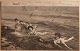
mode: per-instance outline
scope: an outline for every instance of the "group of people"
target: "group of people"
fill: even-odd
[[[34,27],[33,27],[31,23],[20,21],[16,18],[15,20],[14,18],[15,22],[15,30],[17,31],[21,31],[19,32],[23,31],[28,34],[31,35],[36,35],[36,31]],[[55,45],[59,47],[59,48],[63,48],[60,46],[63,45],[67,48],[69,49],[73,49],[69,47],[65,42],[67,42],[75,38],[72,36],[72,37],[68,39],[67,40],[65,36],[63,39],[60,33],[55,33],[55,40],[53,40]],[[40,39],[40,41],[44,42],[44,40]]]
[[[32,35],[36,35],[35,27],[33,27],[33,25],[31,23],[27,22],[20,21],[16,18],[14,19],[15,23],[15,31],[21,32]]]

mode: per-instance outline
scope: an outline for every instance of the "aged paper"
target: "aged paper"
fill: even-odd
[[[53,51],[66,51],[64,50],[69,51],[79,51],[79,1],[77,0],[0,0],[0,17],[1,27],[0,25],[1,31],[1,42],[0,40],[1,46],[1,50],[24,50],[28,51],[29,50],[34,51],[32,50],[38,51],[36,50]]]

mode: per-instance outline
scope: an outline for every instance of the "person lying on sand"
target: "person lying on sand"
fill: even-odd
[[[64,39],[66,38],[61,38],[61,34],[59,33],[55,33],[55,37],[54,44],[61,48],[64,48],[60,45],[63,45],[69,49],[73,50],[71,49],[73,48],[71,48],[64,42],[67,42],[75,38],[73,36],[70,38],[66,40]]]

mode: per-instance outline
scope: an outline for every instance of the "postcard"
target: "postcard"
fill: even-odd
[[[39,51],[37,50],[50,51],[66,51],[64,50],[69,51],[79,51],[79,1],[77,0],[0,0],[0,9],[1,27],[0,25],[1,31],[1,42],[0,40],[1,46],[1,50],[29,50],[34,51],[32,50]]]

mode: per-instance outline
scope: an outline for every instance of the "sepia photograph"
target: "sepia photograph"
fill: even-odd
[[[71,51],[75,50],[79,51],[79,1],[77,0],[0,0],[1,8],[0,6],[1,11],[0,9],[2,15],[1,20],[1,50],[71,50]]]

